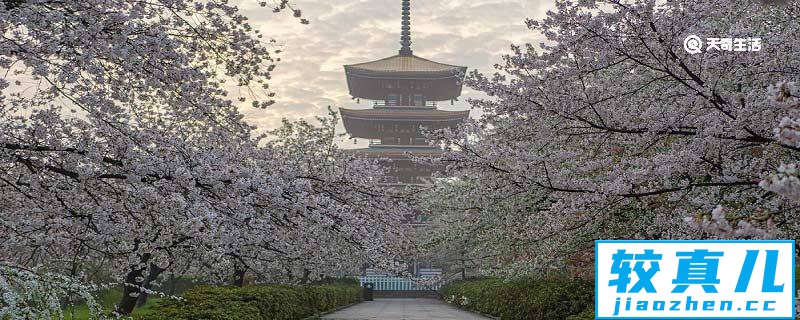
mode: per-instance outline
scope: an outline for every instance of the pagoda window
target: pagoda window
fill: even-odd
[[[398,142],[398,138],[394,137],[385,137],[381,139],[381,144],[388,145],[396,145]]]
[[[419,94],[414,94],[413,97],[413,106],[421,107],[426,105],[425,104],[425,103],[423,95]]]
[[[402,95],[401,98],[400,105],[402,106],[406,106],[410,105],[411,97],[410,95]]]
[[[386,104],[388,106],[397,106],[399,102],[399,95],[397,94],[388,94]]]

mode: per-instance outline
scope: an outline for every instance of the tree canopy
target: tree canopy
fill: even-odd
[[[800,5],[795,0],[778,7],[755,2],[725,0],[703,1],[612,1],[559,1],[544,19],[527,21],[529,28],[547,38],[542,44],[515,45],[493,74],[472,73],[467,83],[490,97],[471,101],[484,115],[464,127],[464,132],[439,132],[436,137],[455,151],[445,159],[458,179],[439,185],[438,221],[432,244],[450,241],[468,241],[472,250],[466,257],[488,264],[487,269],[517,274],[562,267],[586,256],[593,239],[658,239],[732,237],[747,238],[796,237],[798,231],[797,200],[797,85],[800,67],[796,45],[800,27],[795,21]],[[683,49],[684,39],[692,34],[700,37],[761,38],[761,51],[712,50],[692,55]]]
[[[335,114],[319,118],[319,126],[307,122],[289,123],[267,135],[257,135],[238,109],[239,102],[250,101],[253,107],[266,108],[272,103],[268,83],[277,61],[272,44],[228,1],[73,1],[27,0],[0,2],[0,68],[7,76],[0,78],[0,217],[0,261],[11,270],[33,267],[81,281],[89,278],[92,268],[100,265],[127,287],[116,311],[130,314],[137,297],[161,273],[169,271],[240,283],[246,273],[263,281],[289,282],[349,270],[362,264],[391,265],[404,242],[400,221],[409,208],[372,182],[381,171],[374,162],[354,158],[338,150],[334,143]],[[276,12],[290,10],[303,23],[300,12],[283,1],[260,5]],[[25,288],[4,285],[0,292],[24,294]],[[0,311],[0,316],[17,316],[13,308]],[[0,278],[23,275],[29,273],[3,272]]]

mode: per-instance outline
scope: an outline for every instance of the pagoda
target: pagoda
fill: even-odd
[[[410,0],[402,0],[401,47],[397,55],[373,61],[344,66],[349,92],[353,99],[372,101],[372,109],[339,109],[347,132],[351,138],[368,139],[369,147],[351,151],[362,156],[389,160],[383,163],[388,169],[385,183],[395,185],[428,184],[436,167],[411,161],[411,157],[436,157],[443,152],[440,147],[431,145],[424,135],[424,131],[455,127],[469,117],[469,110],[461,111],[438,110],[437,103],[444,101],[454,101],[461,93],[466,67],[452,65],[436,62],[416,56],[411,49]]]

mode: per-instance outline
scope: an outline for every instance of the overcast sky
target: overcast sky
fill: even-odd
[[[283,117],[291,119],[306,118],[325,114],[327,106],[354,108],[366,108],[370,105],[363,100],[359,106],[349,97],[342,65],[371,61],[397,54],[399,49],[401,0],[291,0],[312,23],[303,26],[289,13],[274,14],[257,6],[256,1],[243,0],[241,7],[254,25],[267,36],[275,38],[282,47],[281,60],[276,69],[271,87],[276,93],[277,103],[266,110],[258,110],[243,105],[242,110],[247,116],[248,121],[262,129],[275,128]],[[471,70],[492,71],[492,65],[499,62],[512,43],[540,43],[541,37],[524,26],[525,17],[540,18],[553,6],[553,0],[412,0],[412,48],[416,55],[439,62],[466,66]],[[461,100],[453,106],[447,105],[441,109],[468,109],[465,98],[477,96],[471,89],[465,88]]]

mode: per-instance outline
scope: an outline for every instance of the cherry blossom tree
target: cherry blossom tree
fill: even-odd
[[[419,231],[417,238],[423,260],[432,262],[436,265],[444,268],[455,277],[467,277],[474,276],[482,271],[488,271],[494,275],[511,277],[515,274],[529,274],[539,271],[533,268],[551,260],[551,256],[543,256],[535,262],[538,257],[530,251],[530,239],[537,236],[530,228],[529,221],[534,204],[547,198],[535,190],[531,193],[525,194],[520,193],[511,198],[500,201],[487,192],[475,191],[495,188],[480,177],[465,175],[455,179],[439,181],[432,190],[421,194],[421,204],[432,214],[433,220]],[[561,248],[559,241],[572,241],[571,235],[565,234],[540,241],[537,245],[542,248]]]
[[[651,239],[718,237],[703,227],[725,220],[729,225],[715,224],[720,228],[729,228],[738,237],[796,237],[798,230],[796,191],[796,161],[800,147],[794,140],[797,115],[795,80],[800,76],[797,42],[798,24],[792,22],[800,11],[799,1],[788,1],[779,6],[766,6],[758,2],[723,0],[701,1],[609,1],[559,1],[543,20],[527,22],[529,27],[547,39],[537,47],[530,44],[514,46],[494,75],[472,73],[467,83],[491,97],[470,102],[484,114],[464,127],[462,132],[439,132],[434,137],[454,150],[444,160],[462,184],[447,182],[443,189],[458,188],[463,196],[442,199],[439,221],[463,220],[459,229],[438,228],[439,232],[460,232],[464,229],[487,230],[481,248],[492,248],[498,255],[491,265],[515,273],[563,267],[565,262],[582,258],[595,238],[628,238]],[[761,38],[759,51],[710,50],[691,55],[682,46],[689,34],[705,38]],[[519,226],[509,228],[506,219],[513,220]]]
[[[775,102],[781,107],[790,110],[790,114],[781,118],[779,125],[774,131],[776,139],[789,146],[800,147],[800,119],[798,113],[800,110],[800,89],[795,82],[782,82],[772,87],[770,91]],[[763,188],[781,195],[793,201],[800,201],[800,182],[798,168],[798,164],[795,160],[794,162],[785,163],[778,167],[777,172],[768,177],[760,183]]]
[[[349,157],[336,149],[331,135],[337,117],[320,118],[321,126],[288,123],[269,136],[255,136],[253,127],[245,122],[234,101],[266,109],[272,102],[268,84],[278,52],[228,1],[107,1],[4,0],[0,4],[0,67],[6,75],[0,79],[0,232],[0,262],[18,268],[45,266],[49,272],[80,280],[87,267],[101,265],[126,287],[116,312],[129,315],[138,297],[163,272],[177,270],[224,281],[242,282],[248,272],[261,281],[284,281],[345,270],[360,263],[390,264],[403,241],[398,219],[409,209],[372,181],[380,172],[375,163]],[[260,3],[276,12],[289,10],[304,23],[299,10],[282,1]]]

